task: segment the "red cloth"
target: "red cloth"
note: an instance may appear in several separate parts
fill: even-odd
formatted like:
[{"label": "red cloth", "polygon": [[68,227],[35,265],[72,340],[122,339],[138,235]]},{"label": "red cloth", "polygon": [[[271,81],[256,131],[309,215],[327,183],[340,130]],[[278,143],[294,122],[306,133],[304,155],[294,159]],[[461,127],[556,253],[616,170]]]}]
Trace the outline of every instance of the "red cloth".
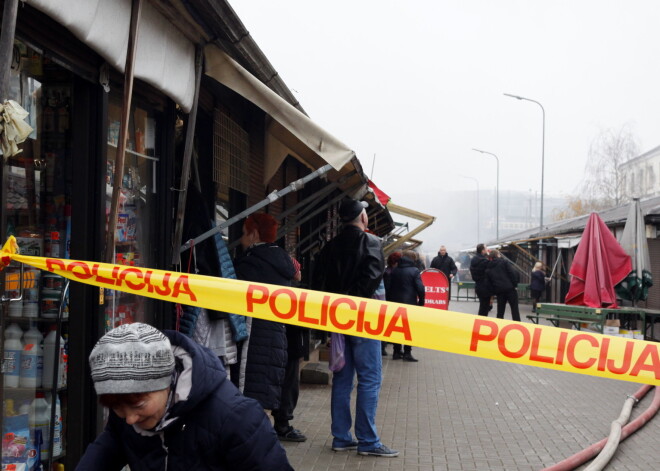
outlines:
[{"label": "red cloth", "polygon": [[569,272],[572,276],[568,293],[565,300],[565,304],[593,307],[604,307],[617,308],[615,286],[627,277],[632,269],[631,259],[602,220],[596,213],[592,213],[585,228]]},{"label": "red cloth", "polygon": [[373,190],[379,201],[383,206],[387,205],[391,199],[388,195],[378,188],[373,181],[369,180],[368,182],[368,186]]}]

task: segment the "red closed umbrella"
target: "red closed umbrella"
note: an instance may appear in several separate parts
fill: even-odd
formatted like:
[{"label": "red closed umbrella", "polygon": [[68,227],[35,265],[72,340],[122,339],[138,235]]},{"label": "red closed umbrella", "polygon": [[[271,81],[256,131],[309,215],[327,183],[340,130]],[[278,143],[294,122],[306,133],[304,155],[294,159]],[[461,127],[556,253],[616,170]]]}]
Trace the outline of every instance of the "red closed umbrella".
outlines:
[{"label": "red closed umbrella", "polygon": [[631,259],[602,220],[596,213],[592,213],[585,228],[569,272],[572,276],[569,289],[565,300],[565,304],[593,307],[604,307],[617,308],[615,286],[627,277],[632,269]]}]

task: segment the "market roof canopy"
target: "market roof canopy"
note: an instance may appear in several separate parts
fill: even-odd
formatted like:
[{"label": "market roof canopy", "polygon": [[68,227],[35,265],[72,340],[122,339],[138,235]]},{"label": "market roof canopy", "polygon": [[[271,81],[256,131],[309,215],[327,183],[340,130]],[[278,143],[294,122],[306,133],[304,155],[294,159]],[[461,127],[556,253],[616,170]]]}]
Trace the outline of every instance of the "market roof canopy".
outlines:
[{"label": "market roof canopy", "polygon": [[[195,87],[195,46],[148,2],[143,2],[138,32],[136,57],[134,73],[135,77],[143,80],[163,92],[179,104],[185,112],[189,112],[192,106]],[[128,43],[132,0],[24,0],[29,4],[52,18],[67,28],[77,37],[100,55],[113,67],[124,73]]]},{"label": "market roof canopy", "polygon": [[356,155],[350,148],[319,126],[303,113],[288,103],[215,45],[210,44],[205,47],[206,75],[224,85],[256,105],[273,118],[267,127],[266,146],[266,158],[270,163],[267,169],[271,177],[287,155],[292,155],[314,170],[328,163],[339,172]]}]

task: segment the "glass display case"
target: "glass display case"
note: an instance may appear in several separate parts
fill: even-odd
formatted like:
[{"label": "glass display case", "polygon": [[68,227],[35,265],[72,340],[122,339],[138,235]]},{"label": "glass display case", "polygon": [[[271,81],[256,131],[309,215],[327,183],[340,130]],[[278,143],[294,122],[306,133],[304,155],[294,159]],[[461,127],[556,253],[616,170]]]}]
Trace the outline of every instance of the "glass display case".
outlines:
[{"label": "glass display case", "polygon": [[[45,469],[52,469],[54,463],[63,458],[66,452],[68,303],[68,284],[63,277],[18,264],[13,264],[0,273],[2,300],[0,322],[3,357],[0,394],[2,401],[2,463],[34,463],[40,459]],[[34,130],[21,147],[23,152],[2,160],[2,198],[5,236],[15,235],[22,254],[68,258],[71,238],[71,194],[72,176],[70,118],[72,95],[72,77],[70,72],[44,57],[41,53],[18,41],[15,45],[11,79],[11,98],[18,102],[30,113],[27,120]]]},{"label": "glass display case", "polygon": [[[152,230],[155,225],[155,209],[157,205],[156,179],[159,160],[156,154],[156,119],[149,111],[139,106],[133,106],[130,114],[127,145],[123,169],[122,186],[119,193],[118,212],[115,234],[114,263],[125,265],[145,267],[155,266],[154,256],[151,249],[155,235]],[[151,323],[150,312],[151,299],[118,291],[106,290],[105,319],[106,331],[121,324],[137,321]],[[120,94],[111,94],[108,109],[106,192],[106,222],[110,212],[119,136],[122,107]]]}]

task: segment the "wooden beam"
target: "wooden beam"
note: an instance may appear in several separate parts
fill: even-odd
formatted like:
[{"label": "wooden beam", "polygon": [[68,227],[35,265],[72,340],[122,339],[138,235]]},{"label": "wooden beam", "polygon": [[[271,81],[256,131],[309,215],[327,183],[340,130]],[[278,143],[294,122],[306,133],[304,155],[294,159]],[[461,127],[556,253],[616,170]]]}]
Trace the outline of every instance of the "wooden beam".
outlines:
[{"label": "wooden beam", "polygon": [[125,156],[128,133],[128,127],[131,109],[134,77],[134,65],[137,46],[137,38],[142,5],[142,0],[132,0],[131,15],[124,79],[124,92],[120,125],[119,139],[115,163],[112,199],[106,234],[105,255],[104,259],[108,263],[114,263],[115,238],[118,210],[118,202],[123,180]]}]

